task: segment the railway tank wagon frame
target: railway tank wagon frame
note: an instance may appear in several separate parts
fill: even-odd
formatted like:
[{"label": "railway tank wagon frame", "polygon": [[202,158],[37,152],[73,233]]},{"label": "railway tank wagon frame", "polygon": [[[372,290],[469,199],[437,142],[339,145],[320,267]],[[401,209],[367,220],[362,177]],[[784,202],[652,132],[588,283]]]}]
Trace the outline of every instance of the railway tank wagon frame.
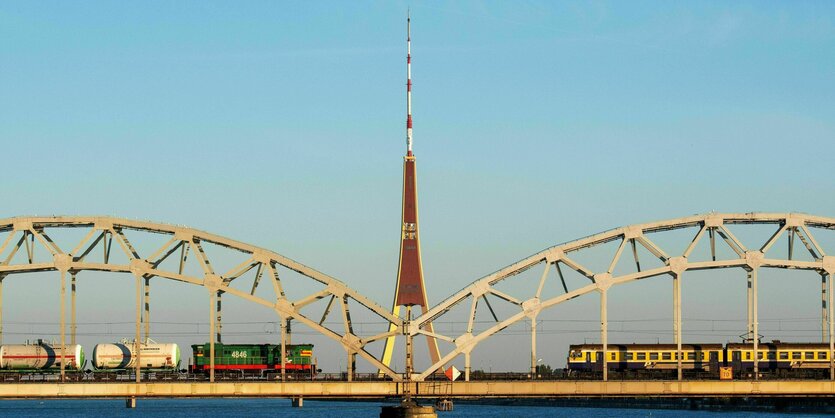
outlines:
[{"label": "railway tank wagon frame", "polygon": [[[54,372],[61,369],[61,346],[40,339],[33,343],[19,344],[6,344],[0,345],[0,372],[12,372],[16,373],[31,372]],[[84,369],[86,362],[83,346],[76,344],[65,345],[64,370],[71,372],[80,372]]]},{"label": "railway tank wagon frame", "polygon": [[94,346],[92,357],[92,368],[98,372],[115,372],[135,369],[138,357],[142,363],[142,369],[149,371],[168,371],[177,370],[181,361],[181,355],[179,345],[175,343],[159,343],[149,338],[144,340],[139,344],[140,350],[140,357],[136,356],[136,342],[125,339],[115,343],[101,343]]}]

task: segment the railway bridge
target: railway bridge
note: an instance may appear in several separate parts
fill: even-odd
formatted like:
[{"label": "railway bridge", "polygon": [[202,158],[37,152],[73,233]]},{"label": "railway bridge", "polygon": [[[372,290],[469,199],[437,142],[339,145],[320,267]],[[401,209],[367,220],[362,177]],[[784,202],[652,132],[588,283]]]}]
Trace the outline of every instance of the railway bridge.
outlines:
[{"label": "railway bridge", "polygon": [[[87,271],[123,272],[135,282],[135,341],[149,337],[151,284],[159,280],[172,280],[206,288],[210,319],[209,337],[212,353],[222,325],[221,299],[228,294],[272,310],[281,322],[281,346],[284,353],[287,320],[295,321],[332,340],[345,350],[348,367],[344,382],[290,381],[283,371],[276,382],[215,380],[214,355],[206,382],[145,381],[139,361],[130,381],[104,383],[68,381],[63,360],[57,378],[39,383],[0,383],[0,398],[59,397],[138,397],[255,396],[380,398],[400,395],[405,390],[419,396],[444,397],[695,396],[828,396],[835,394],[835,331],[832,276],[835,271],[835,256],[827,255],[825,247],[834,243],[835,219],[796,213],[712,213],[622,227],[547,248],[475,281],[414,319],[401,319],[341,281],[273,251],[187,227],[109,217],[22,217],[0,220],[0,332],[2,342],[2,286],[5,281],[23,273],[56,272],[60,280],[60,345],[76,341],[76,278]],[[758,273],[763,269],[807,270],[820,280],[821,332],[821,340],[829,344],[829,379],[801,381],[759,380],[757,355],[750,379],[731,381],[696,381],[682,379],[682,283],[690,271],[735,268],[746,283],[747,333],[756,353],[759,337]],[[651,278],[672,282],[673,332],[678,357],[676,379],[647,381],[610,380],[605,355],[600,380],[578,381],[537,381],[537,315],[585,294],[600,295],[600,339],[605,353],[608,342],[608,294],[612,288]],[[508,349],[530,357],[530,381],[472,381],[471,354],[478,345],[513,325],[525,321],[530,323],[529,347],[520,344]],[[407,376],[382,361],[382,355],[368,346],[394,335],[433,337],[442,343],[440,360]],[[427,326],[452,315],[456,307],[465,307],[467,326],[451,335]],[[355,328],[350,307],[360,307],[363,316],[376,318],[385,325],[380,333],[369,334]],[[461,382],[437,382],[432,377],[461,356],[464,360],[464,376]],[[290,298],[285,289],[298,283],[282,280],[288,271],[300,276],[317,289],[299,298]],[[379,381],[354,381],[357,355],[381,373]],[[486,308],[496,322],[482,331],[475,328],[476,313]],[[239,260],[232,269],[219,270],[213,257],[220,252]],[[321,318],[304,308],[324,299],[328,301]],[[515,286],[515,281],[534,272],[537,279],[534,287]],[[74,242],[55,238],[68,228],[80,232]],[[594,265],[580,261],[586,251],[602,254]],[[258,286],[271,286],[275,298],[256,296]],[[563,292],[546,296],[542,289],[555,282]],[[324,320],[335,311],[340,327],[327,326]],[[154,236],[159,244],[137,246],[147,236]],[[755,228],[758,232],[737,237],[739,228]],[[580,284],[565,280],[568,273],[584,278]],[[252,281],[248,291],[233,285],[242,280]],[[199,264],[199,272],[185,268],[190,260]],[[493,309],[498,302],[504,309]]]}]

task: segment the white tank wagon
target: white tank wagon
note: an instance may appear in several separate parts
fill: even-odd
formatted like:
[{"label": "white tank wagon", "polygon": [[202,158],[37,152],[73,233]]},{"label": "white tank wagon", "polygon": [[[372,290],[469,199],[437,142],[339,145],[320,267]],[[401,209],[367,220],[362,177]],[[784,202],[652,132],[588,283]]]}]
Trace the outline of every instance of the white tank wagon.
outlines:
[{"label": "white tank wagon", "polygon": [[[136,345],[134,341],[124,340],[118,343],[97,344],[93,351],[93,367],[100,370],[108,370],[131,369],[136,367]],[[181,358],[179,346],[174,343],[169,344],[157,343],[150,339],[140,343],[140,360],[142,368],[153,369],[176,369],[179,365]]]},{"label": "white tank wagon", "polygon": [[[0,347],[0,370],[59,370],[61,366],[62,345],[58,344],[51,344],[41,340],[33,344],[5,344]],[[85,364],[84,352],[81,345],[65,345],[64,358],[66,371],[81,371]]]}]

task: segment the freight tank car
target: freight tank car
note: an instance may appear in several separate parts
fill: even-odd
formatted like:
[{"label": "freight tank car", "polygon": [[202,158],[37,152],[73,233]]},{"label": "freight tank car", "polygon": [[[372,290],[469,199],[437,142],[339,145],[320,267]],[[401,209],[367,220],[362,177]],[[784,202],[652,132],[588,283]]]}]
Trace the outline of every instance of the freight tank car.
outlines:
[{"label": "freight tank car", "polygon": [[[39,339],[35,344],[5,344],[0,347],[0,370],[9,371],[58,371],[61,367],[62,346],[58,344],[51,344]],[[64,345],[65,371],[79,371],[83,369],[85,362],[83,348],[79,345]]]},{"label": "freight tank car", "polygon": [[[100,370],[122,370],[135,368],[137,359],[135,341],[130,341],[125,339],[118,343],[98,344],[93,349],[93,368]],[[143,369],[162,370],[173,370],[178,367],[181,359],[179,346],[175,344],[158,343],[150,339],[140,343],[139,360]]]},{"label": "freight tank car", "polygon": [[[247,374],[259,374],[265,371],[281,371],[281,346],[270,344],[229,344],[215,343],[215,371],[230,370]],[[285,367],[286,371],[312,374],[316,372],[312,344],[301,344],[299,345],[286,345],[285,354],[286,354]],[[193,364],[190,368],[192,372],[208,372],[210,368],[210,344],[206,343],[202,345],[192,345],[193,353]]]}]

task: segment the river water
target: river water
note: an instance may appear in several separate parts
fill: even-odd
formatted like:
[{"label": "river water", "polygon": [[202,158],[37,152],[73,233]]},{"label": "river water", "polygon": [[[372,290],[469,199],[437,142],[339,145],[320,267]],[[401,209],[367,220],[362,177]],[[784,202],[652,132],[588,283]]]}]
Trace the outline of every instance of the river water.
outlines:
[{"label": "river water", "polygon": [[[0,416],[5,417],[189,417],[221,418],[242,417],[272,417],[342,418],[379,417],[381,402],[333,402],[305,400],[303,408],[292,408],[288,399],[139,399],[137,409],[127,409],[123,400],[0,400]],[[547,417],[582,417],[586,418],[629,417],[688,418],[703,417],[730,418],[764,416],[785,417],[789,414],[765,414],[761,412],[716,412],[680,410],[592,408],[547,407],[541,406],[497,406],[457,404],[452,412],[438,412],[439,418],[476,417],[501,418],[522,417],[526,418]],[[804,414],[804,418],[824,415]]]}]

